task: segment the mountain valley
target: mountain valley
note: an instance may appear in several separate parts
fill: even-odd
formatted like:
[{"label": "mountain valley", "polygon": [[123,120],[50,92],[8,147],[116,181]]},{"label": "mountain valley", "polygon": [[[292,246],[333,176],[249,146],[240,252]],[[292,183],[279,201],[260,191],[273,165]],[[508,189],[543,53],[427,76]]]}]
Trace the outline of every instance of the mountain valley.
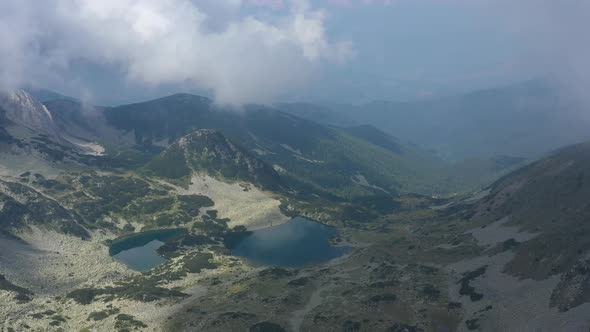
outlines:
[{"label": "mountain valley", "polygon": [[[451,164],[424,148],[398,139],[366,123],[344,128],[323,125],[265,106],[249,105],[240,110],[222,109],[204,97],[182,94],[137,104],[114,107],[91,107],[70,99],[39,102],[25,91],[18,91],[18,102],[2,102],[2,136],[0,155],[0,325],[7,331],[371,331],[582,330],[588,328],[587,314],[590,307],[587,233],[590,143],[567,146],[533,162],[510,156]],[[330,261],[293,267],[258,264],[234,254],[232,247],[256,231],[293,222],[298,216],[328,226],[334,231],[329,244],[335,248],[351,248]],[[161,264],[145,271],[139,271],[112,257],[121,252],[156,241]]]}]

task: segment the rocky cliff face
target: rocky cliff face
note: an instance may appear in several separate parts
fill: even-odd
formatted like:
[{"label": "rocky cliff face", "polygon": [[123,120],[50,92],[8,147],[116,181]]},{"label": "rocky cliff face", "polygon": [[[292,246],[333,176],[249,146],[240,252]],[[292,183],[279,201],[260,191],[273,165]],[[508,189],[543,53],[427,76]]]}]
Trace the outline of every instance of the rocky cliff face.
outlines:
[{"label": "rocky cliff face", "polygon": [[15,124],[23,126],[48,137],[53,141],[61,144],[66,143],[59,133],[56,125],[51,114],[47,108],[24,90],[15,90],[10,92],[0,93],[0,106],[5,112],[5,118]]},{"label": "rocky cliff face", "polygon": [[88,139],[76,138],[70,134],[64,127],[64,123],[54,116],[45,105],[40,102],[27,92],[22,90],[0,91],[0,143],[8,143],[9,150],[17,154],[42,156],[48,160],[79,159],[79,155],[90,155],[94,156],[101,155],[104,150],[100,145]]}]

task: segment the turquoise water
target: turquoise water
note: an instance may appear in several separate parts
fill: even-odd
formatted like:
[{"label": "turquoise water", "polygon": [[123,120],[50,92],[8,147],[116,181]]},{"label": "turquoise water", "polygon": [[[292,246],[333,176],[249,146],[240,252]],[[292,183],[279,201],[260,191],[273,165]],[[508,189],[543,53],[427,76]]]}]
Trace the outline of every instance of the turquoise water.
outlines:
[{"label": "turquoise water", "polygon": [[230,248],[232,255],[245,258],[257,264],[287,267],[296,267],[323,263],[343,255],[351,251],[350,247],[337,247],[330,244],[329,239],[337,235],[337,229],[301,217],[297,217],[284,224],[264,229],[254,231],[245,236]]},{"label": "turquoise water", "polygon": [[142,272],[150,269],[167,261],[157,253],[157,249],[166,242],[187,233],[186,229],[179,228],[177,229],[166,229],[149,231],[137,233],[126,237],[114,240],[109,249],[110,255],[115,259],[125,264],[132,269]]}]

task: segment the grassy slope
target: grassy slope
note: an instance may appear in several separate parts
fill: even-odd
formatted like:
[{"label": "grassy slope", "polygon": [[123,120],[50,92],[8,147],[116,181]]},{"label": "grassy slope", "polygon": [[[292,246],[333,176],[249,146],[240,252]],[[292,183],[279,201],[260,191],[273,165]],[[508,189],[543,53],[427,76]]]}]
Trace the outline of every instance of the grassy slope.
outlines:
[{"label": "grassy slope", "polygon": [[359,173],[365,176],[369,183],[378,185],[391,193],[402,192],[415,192],[427,194],[447,193],[466,188],[447,180],[451,175],[445,165],[435,158],[428,157],[426,153],[408,145],[403,146],[404,153],[391,149],[391,141],[384,148],[368,142],[368,138],[356,136],[339,129],[328,127],[271,109],[258,106],[247,106],[241,111],[215,110],[208,100],[193,95],[176,95],[144,103],[123,106],[106,110],[107,120],[116,127],[128,131],[134,130],[137,144],[146,144],[164,139],[171,142],[185,134],[201,128],[218,129],[234,142],[250,150],[256,149],[261,152],[260,158],[272,165],[278,165],[287,172],[281,175],[295,188],[329,194],[349,199],[359,196],[372,195],[376,190],[361,187],[351,182],[351,177]]}]

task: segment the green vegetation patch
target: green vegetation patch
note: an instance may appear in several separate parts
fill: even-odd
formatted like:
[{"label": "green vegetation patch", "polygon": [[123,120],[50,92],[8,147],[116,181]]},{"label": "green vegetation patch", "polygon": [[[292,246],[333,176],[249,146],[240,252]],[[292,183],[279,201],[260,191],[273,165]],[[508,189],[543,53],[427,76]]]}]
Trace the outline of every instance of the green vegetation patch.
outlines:
[{"label": "green vegetation patch", "polygon": [[211,207],[215,204],[209,197],[202,195],[178,195],[177,199],[179,203],[179,209],[184,211],[190,215],[197,215],[200,209],[204,207]]},{"label": "green vegetation patch", "polygon": [[110,308],[108,309],[99,311],[91,312],[88,317],[87,320],[99,321],[111,316],[120,312],[120,308]]},{"label": "green vegetation patch", "polygon": [[129,281],[121,282],[112,287],[98,288],[82,288],[69,292],[66,297],[72,299],[76,302],[83,305],[87,305],[93,302],[100,297],[103,301],[107,302],[115,298],[122,298],[144,302],[152,302],[167,298],[183,298],[189,296],[177,290],[164,288],[159,286],[156,280],[139,276]]},{"label": "green vegetation patch", "polygon": [[431,284],[427,284],[422,287],[421,294],[425,297],[432,301],[436,301],[440,298],[441,294],[441,291],[433,285]]},{"label": "green vegetation patch", "polygon": [[214,206],[214,202],[209,197],[201,195],[172,195],[168,196],[149,196],[137,199],[125,208],[121,213],[127,220],[132,220],[152,226],[159,227],[164,227],[179,226],[192,222],[199,214],[201,208]]},{"label": "green vegetation patch", "polygon": [[229,231],[228,224],[231,220],[227,218],[217,218],[217,210],[208,210],[205,214],[201,216],[201,221],[193,224],[193,230],[201,234],[204,234],[208,236],[221,238]]},{"label": "green vegetation patch", "polygon": [[[161,281],[166,281],[179,280],[185,277],[190,273],[198,273],[205,269],[216,269],[219,265],[213,262],[213,255],[210,253],[197,252],[186,253],[178,262],[172,263],[171,262],[157,267],[152,271],[150,275],[146,275],[144,279],[149,280],[149,283],[158,283]],[[174,267],[170,265],[174,263]]]},{"label": "green vegetation patch", "polygon": [[231,231],[230,231],[224,234],[223,238],[224,246],[229,249],[231,249],[245,238],[249,236],[252,232],[247,230],[245,226],[239,226],[234,227]]},{"label": "green vegetation patch", "polygon": [[386,332],[421,332],[425,331],[423,329],[416,326],[402,323],[396,323],[386,329]]},{"label": "green vegetation patch", "polygon": [[152,214],[156,213],[160,211],[173,209],[175,201],[174,197],[165,196],[163,197],[147,197],[143,199],[137,200],[128,206],[127,211],[130,214]]},{"label": "green vegetation patch", "polygon": [[126,314],[120,313],[122,314],[118,314],[115,318],[115,328],[120,330],[133,329],[138,329],[147,328],[146,324],[136,319],[135,318],[134,316]]},{"label": "green vegetation patch", "polygon": [[389,293],[385,293],[383,294],[375,295],[370,298],[369,298],[368,302],[371,303],[379,303],[383,302],[388,303],[394,302],[397,300],[397,296],[394,294]]},{"label": "green vegetation patch", "polygon": [[119,176],[113,175],[101,176],[91,173],[80,176],[76,181],[80,184],[81,189],[91,195],[74,202],[74,208],[84,217],[87,222],[92,223],[97,220],[102,216],[114,212],[119,212],[137,198],[149,195],[165,195],[167,192],[152,190],[149,183],[141,179],[130,176]]},{"label": "green vegetation patch", "polygon": [[0,211],[0,230],[9,232],[15,229],[21,228],[28,224],[36,224],[44,226],[66,234],[70,234],[85,239],[91,237],[85,228],[85,224],[82,218],[77,214],[67,209],[54,200],[48,198],[39,192],[27,186],[14,182],[0,181],[2,185],[2,192],[0,192],[0,203],[3,207]]},{"label": "green vegetation patch", "polygon": [[342,330],[344,332],[353,332],[360,331],[361,329],[362,323],[358,321],[356,321],[346,320],[343,325]]},{"label": "green vegetation patch", "polygon": [[193,254],[189,254],[184,257],[180,261],[183,267],[187,272],[194,273],[198,273],[205,269],[215,269],[219,266],[216,264],[211,262],[213,255],[209,253],[195,253]]},{"label": "green vegetation patch", "polygon": [[207,236],[196,234],[187,234],[173,240],[168,241],[156,250],[158,254],[164,257],[169,258],[175,257],[181,254],[183,248],[187,248],[199,246],[204,246],[216,244],[219,242],[213,240]]},{"label": "green vegetation patch", "polygon": [[285,332],[288,331],[278,324],[271,322],[265,321],[254,324],[250,327],[248,331],[251,332]]},{"label": "green vegetation patch", "polygon": [[184,178],[191,176],[191,169],[188,167],[184,152],[181,146],[177,144],[173,144],[164,152],[149,162],[146,167],[147,172],[157,176],[178,180]]},{"label": "green vegetation patch", "polygon": [[483,298],[483,294],[476,292],[474,287],[470,285],[470,282],[474,280],[480,276],[484,275],[487,269],[487,264],[473,271],[463,273],[463,276],[458,282],[461,286],[459,293],[462,296],[470,296],[471,301],[475,302],[480,300]]},{"label": "green vegetation patch", "polygon": [[465,321],[466,326],[468,330],[478,330],[480,327],[479,323],[479,319],[477,318],[473,318],[475,319],[470,319]]}]

